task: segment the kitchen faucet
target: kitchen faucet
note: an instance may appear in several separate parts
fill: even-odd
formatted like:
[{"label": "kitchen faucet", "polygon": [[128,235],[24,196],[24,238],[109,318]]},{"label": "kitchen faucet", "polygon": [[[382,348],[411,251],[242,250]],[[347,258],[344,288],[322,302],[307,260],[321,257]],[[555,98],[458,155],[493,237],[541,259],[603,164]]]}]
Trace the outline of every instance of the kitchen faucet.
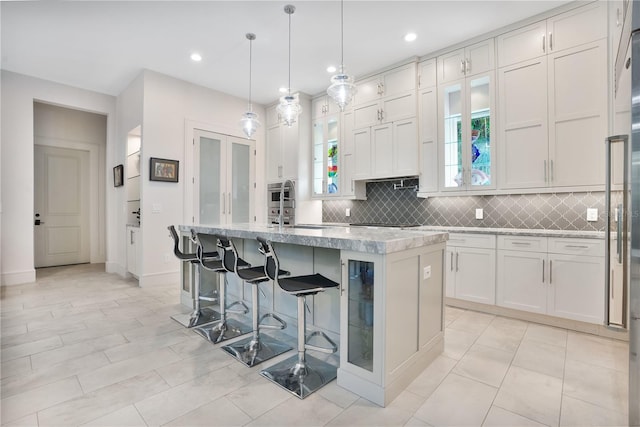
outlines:
[{"label": "kitchen faucet", "polygon": [[280,190],[279,204],[279,208],[278,223],[280,230],[283,226],[284,218],[284,198],[285,188],[289,183],[290,187],[290,194],[292,194],[294,189],[294,183],[290,179],[286,179],[286,180],[282,182]]}]

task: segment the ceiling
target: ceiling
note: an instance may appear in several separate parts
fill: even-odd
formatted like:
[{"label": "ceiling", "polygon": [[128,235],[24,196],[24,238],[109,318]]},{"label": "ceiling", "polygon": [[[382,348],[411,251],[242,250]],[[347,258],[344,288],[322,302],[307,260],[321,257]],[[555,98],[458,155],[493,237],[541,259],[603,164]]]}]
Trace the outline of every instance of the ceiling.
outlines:
[{"label": "ceiling", "polygon": [[[145,68],[243,98],[248,98],[249,72],[249,43],[244,34],[252,31],[257,37],[253,44],[253,102],[271,104],[279,97],[278,88],[287,86],[288,60],[288,18],[283,9],[289,2],[297,7],[292,19],[291,89],[314,95],[326,90],[331,74],[326,71],[328,65],[340,65],[340,3],[336,1],[235,1],[72,1],[0,2],[2,69],[116,96]],[[570,2],[537,0],[485,1],[370,1],[348,0],[344,2],[344,60],[348,73],[358,77],[414,56],[422,56]],[[417,41],[406,43],[402,38],[409,30],[418,34]],[[204,59],[196,64],[189,57],[196,50]]]}]

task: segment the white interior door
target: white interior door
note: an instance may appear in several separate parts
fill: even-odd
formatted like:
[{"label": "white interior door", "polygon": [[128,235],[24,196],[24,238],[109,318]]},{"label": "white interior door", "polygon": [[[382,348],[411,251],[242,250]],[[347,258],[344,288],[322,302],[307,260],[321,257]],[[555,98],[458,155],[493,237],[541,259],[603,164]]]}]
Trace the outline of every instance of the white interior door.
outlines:
[{"label": "white interior door", "polygon": [[34,145],[35,184],[34,207],[35,268],[90,262],[89,237],[89,151]]}]

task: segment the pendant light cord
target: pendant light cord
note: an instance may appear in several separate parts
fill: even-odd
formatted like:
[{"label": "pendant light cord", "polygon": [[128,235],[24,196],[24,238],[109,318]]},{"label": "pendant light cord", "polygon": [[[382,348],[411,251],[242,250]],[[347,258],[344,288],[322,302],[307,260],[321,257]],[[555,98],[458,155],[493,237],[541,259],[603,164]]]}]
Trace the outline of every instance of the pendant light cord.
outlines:
[{"label": "pendant light cord", "polygon": [[252,109],[252,47],[253,39],[250,39],[250,53],[249,74],[249,110],[251,113]]},{"label": "pendant light cord", "polygon": [[291,94],[291,42],[291,15],[293,11],[289,12],[288,11],[289,25],[289,39],[288,50],[289,48],[288,55],[289,66],[288,73],[288,91],[289,97]]},{"label": "pendant light cord", "polygon": [[341,0],[341,66],[340,73],[344,72],[344,27],[343,6],[343,0]]}]

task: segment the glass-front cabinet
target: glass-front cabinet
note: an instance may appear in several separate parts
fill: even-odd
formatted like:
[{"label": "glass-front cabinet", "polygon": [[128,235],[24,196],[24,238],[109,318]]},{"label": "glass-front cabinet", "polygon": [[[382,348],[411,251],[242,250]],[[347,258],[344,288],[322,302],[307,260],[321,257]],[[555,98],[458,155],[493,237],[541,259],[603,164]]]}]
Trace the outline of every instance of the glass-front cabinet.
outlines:
[{"label": "glass-front cabinet", "polygon": [[333,114],[321,118],[317,118],[313,123],[312,153],[313,197],[334,197],[340,195],[340,177],[342,172],[339,157],[340,141],[339,114]]},{"label": "glass-front cabinet", "polygon": [[441,178],[442,190],[478,190],[495,188],[494,170],[495,162],[492,125],[495,108],[495,98],[494,75],[493,72],[458,80],[439,87],[439,135],[441,143],[441,170],[443,174]]},{"label": "glass-front cabinet", "polygon": [[381,299],[380,289],[382,277],[381,261],[375,256],[361,253],[343,252],[342,259],[343,266],[342,291],[342,313],[348,314],[342,319],[341,334],[341,367],[350,371],[362,378],[367,378],[372,381],[377,382],[381,381],[381,352],[376,350],[382,345],[380,335],[381,321]]}]

